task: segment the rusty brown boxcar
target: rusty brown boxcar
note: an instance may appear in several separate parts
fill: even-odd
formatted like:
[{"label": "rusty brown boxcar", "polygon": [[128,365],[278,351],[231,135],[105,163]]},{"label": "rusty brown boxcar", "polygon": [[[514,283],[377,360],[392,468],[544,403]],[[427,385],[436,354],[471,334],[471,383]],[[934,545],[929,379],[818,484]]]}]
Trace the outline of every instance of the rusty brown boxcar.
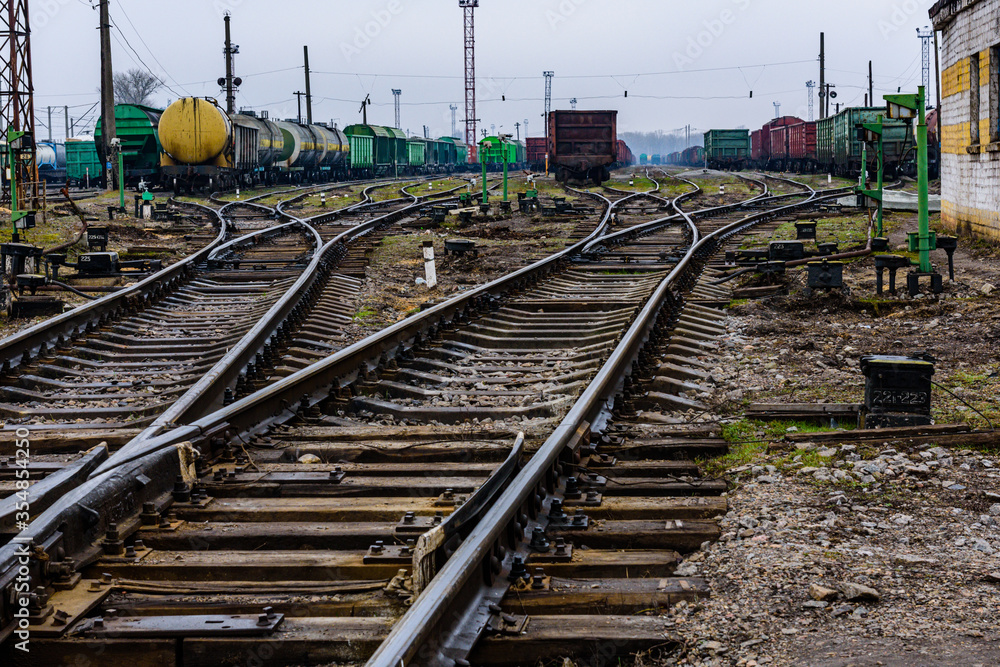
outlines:
[{"label": "rusty brown boxcar", "polygon": [[528,137],[525,139],[526,151],[526,159],[530,168],[536,170],[540,171],[545,169],[546,140],[545,137]]},{"label": "rusty brown boxcar", "polygon": [[556,110],[550,113],[548,138],[549,167],[559,182],[576,181],[588,181],[598,184],[609,178],[611,165],[617,160],[617,110],[580,111]]},{"label": "rusty brown boxcar", "polygon": [[635,164],[634,156],[631,150],[623,140],[619,139],[617,141],[617,165],[623,167]]}]

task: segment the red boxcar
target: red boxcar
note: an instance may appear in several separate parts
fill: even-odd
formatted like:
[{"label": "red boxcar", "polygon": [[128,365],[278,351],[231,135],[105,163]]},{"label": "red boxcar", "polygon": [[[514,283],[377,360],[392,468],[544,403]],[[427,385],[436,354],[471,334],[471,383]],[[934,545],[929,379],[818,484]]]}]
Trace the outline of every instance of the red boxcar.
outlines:
[{"label": "red boxcar", "polygon": [[634,157],[632,152],[624,141],[618,138],[617,143],[617,162],[622,166],[628,166],[635,163]]},{"label": "red boxcar", "polygon": [[816,122],[804,122],[795,125],[789,126],[789,152],[788,157],[792,160],[803,165],[809,161],[815,161],[817,145]]},{"label": "red boxcar", "polygon": [[526,145],[526,159],[529,165],[533,166],[537,169],[544,169],[545,162],[546,142],[545,137],[528,137],[525,139]]},{"label": "red boxcar", "polygon": [[766,160],[763,151],[762,135],[764,131],[760,130],[756,130],[751,133],[751,159],[756,162],[762,159]]},{"label": "red boxcar", "polygon": [[[767,168],[772,160],[776,158],[784,160],[787,149],[787,143],[772,148],[772,131],[773,129],[805,122],[801,119],[793,116],[785,116],[771,120],[763,126],[760,132],[760,154],[758,158],[754,160],[757,164],[759,168]],[[778,156],[774,155],[776,148],[782,155]]]},{"label": "red boxcar", "polygon": [[775,161],[784,161],[788,156],[788,125],[783,125],[770,128],[770,139],[771,159]]}]

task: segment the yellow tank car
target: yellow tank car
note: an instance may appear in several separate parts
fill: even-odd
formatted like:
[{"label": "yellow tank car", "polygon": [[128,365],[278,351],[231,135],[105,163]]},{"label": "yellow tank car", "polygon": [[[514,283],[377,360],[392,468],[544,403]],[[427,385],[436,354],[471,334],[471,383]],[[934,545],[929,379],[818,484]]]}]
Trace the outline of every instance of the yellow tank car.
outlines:
[{"label": "yellow tank car", "polygon": [[181,98],[172,104],[164,111],[160,121],[160,137],[162,149],[168,158],[170,164],[181,165],[204,165],[208,164],[228,168],[233,139],[233,125],[227,114],[212,101],[199,98]]}]

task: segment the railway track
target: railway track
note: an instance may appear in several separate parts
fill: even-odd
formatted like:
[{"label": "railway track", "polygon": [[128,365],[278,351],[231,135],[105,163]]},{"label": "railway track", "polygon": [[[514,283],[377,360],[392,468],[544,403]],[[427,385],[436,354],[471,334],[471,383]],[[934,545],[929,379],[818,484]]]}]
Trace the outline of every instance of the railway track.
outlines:
[{"label": "railway track", "polygon": [[[303,353],[317,357],[329,352],[328,341],[340,328],[324,331],[326,340],[303,341],[324,319],[329,294],[344,300],[343,284],[357,288],[357,280],[330,272],[354,239],[396,219],[399,213],[381,214],[374,224],[359,224],[326,245],[310,221],[294,218],[286,224],[274,224],[282,212],[253,202],[271,194],[236,203],[222,203],[218,212],[199,209],[216,218],[221,233],[204,251],[140,284],[124,298],[117,295],[50,321],[5,342],[6,365],[1,408],[7,432],[27,428],[34,442],[36,467],[33,480],[43,480],[32,488],[36,512],[87,476],[107,452],[208,411],[258,387],[274,373],[290,373],[288,364],[301,366]],[[9,536],[13,528],[15,480],[0,481],[7,500],[0,503],[0,525]],[[70,463],[64,457],[101,444],[105,445]],[[401,211],[420,198],[407,196],[392,203]],[[253,231],[224,242],[232,230],[257,226]],[[271,363],[291,347],[288,362]],[[352,208],[362,211],[370,201],[367,187],[365,201]],[[13,438],[9,438],[4,453],[14,454]]]},{"label": "railway track", "polygon": [[[152,664],[293,664],[364,660],[374,652],[371,664],[461,664],[462,660],[511,664],[510,656],[578,655],[609,644],[617,655],[669,640],[659,618],[633,616],[635,611],[705,594],[700,582],[669,578],[679,554],[716,535],[709,518],[724,508],[720,483],[699,481],[693,464],[669,459],[684,452],[721,450],[717,437],[700,431],[657,438],[633,412],[637,400],[665,392],[659,362],[713,333],[712,316],[697,302],[719,298],[722,289],[705,284],[706,264],[727,238],[775,213],[733,214],[734,207],[688,214],[674,199],[675,214],[607,234],[610,216],[628,197],[612,203],[594,236],[558,255],[429,309],[186,426],[182,422],[122,449],[65,500],[46,512],[1,553],[8,565],[27,541],[49,555],[30,559],[34,578],[32,659],[54,664],[83,656],[100,665],[142,656]],[[5,633],[12,629],[13,608],[4,600]],[[16,566],[0,583],[12,585]],[[725,226],[716,217],[740,216]],[[592,617],[597,608],[618,613]]]}]

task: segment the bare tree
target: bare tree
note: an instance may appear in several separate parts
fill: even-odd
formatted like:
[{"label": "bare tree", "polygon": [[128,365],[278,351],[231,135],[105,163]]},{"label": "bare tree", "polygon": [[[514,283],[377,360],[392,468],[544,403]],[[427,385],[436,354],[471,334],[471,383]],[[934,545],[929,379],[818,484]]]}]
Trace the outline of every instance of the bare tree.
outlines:
[{"label": "bare tree", "polygon": [[164,81],[156,75],[144,70],[133,68],[123,73],[119,72],[114,75],[114,95],[116,104],[125,104],[148,105],[152,94],[164,85]]}]

